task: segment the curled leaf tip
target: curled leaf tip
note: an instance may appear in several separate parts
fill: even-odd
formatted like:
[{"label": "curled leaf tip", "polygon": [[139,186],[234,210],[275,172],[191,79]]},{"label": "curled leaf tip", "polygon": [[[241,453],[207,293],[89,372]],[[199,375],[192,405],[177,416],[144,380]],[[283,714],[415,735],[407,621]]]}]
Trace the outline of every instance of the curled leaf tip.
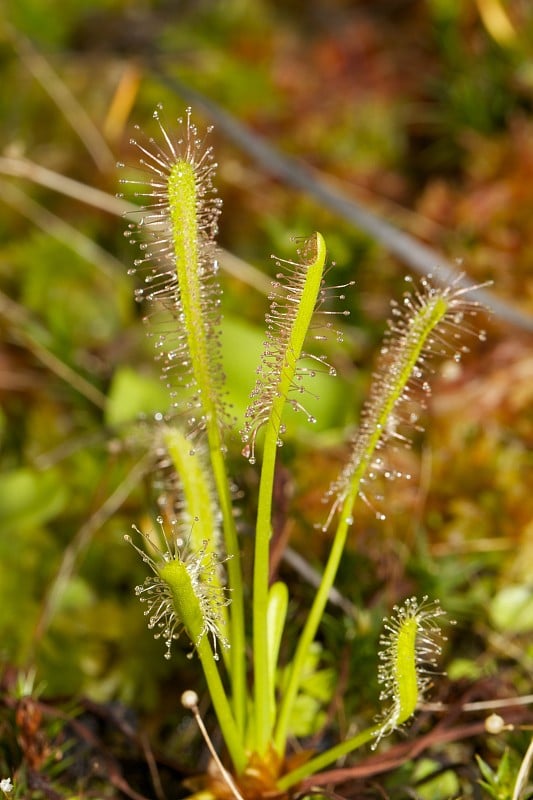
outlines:
[{"label": "curled leaf tip", "polygon": [[431,684],[432,676],[436,674],[436,670],[444,639],[439,622],[445,613],[436,601],[429,601],[425,595],[420,602],[414,597],[409,598],[401,605],[394,607],[392,615],[384,620],[384,632],[380,638],[380,664],[378,670],[378,680],[382,687],[380,699],[389,703],[389,707],[379,718],[380,725],[375,738],[374,749],[382,738],[401,726],[413,715],[420,700]]},{"label": "curled leaf tip", "polygon": [[[302,350],[313,315],[320,303],[323,290],[323,275],[326,253],[324,240],[320,233],[315,233],[303,242],[298,250],[299,262],[277,259],[276,264],[279,270],[272,285],[270,310],[266,316],[267,329],[261,361],[257,371],[258,375],[247,411],[242,436],[244,444],[243,453],[253,464],[255,460],[255,442],[258,431],[268,422],[275,428],[278,446],[282,443],[281,437],[285,429],[281,419],[285,405],[306,414],[310,422],[315,421],[299,398],[305,391],[302,380],[308,371],[299,365],[299,360],[305,355]],[[319,359],[322,365],[326,366],[325,362]]]},{"label": "curled leaf tip", "polygon": [[215,658],[217,658],[217,643],[226,648],[230,646],[222,631],[225,621],[223,611],[230,601],[225,588],[219,583],[219,572],[221,560],[208,546],[207,540],[199,549],[192,550],[178,537],[167,535],[162,518],[158,518],[165,546],[162,550],[149,535],[141,533],[155,554],[151,556],[134,544],[130,536],[126,537],[153,573],[142,584],[135,587],[135,593],[147,607],[143,614],[148,618],[148,627],[155,630],[154,639],[164,638],[166,646],[165,658],[170,659],[172,642],[178,639],[184,629],[195,648],[204,636],[209,635],[212,642]]}]

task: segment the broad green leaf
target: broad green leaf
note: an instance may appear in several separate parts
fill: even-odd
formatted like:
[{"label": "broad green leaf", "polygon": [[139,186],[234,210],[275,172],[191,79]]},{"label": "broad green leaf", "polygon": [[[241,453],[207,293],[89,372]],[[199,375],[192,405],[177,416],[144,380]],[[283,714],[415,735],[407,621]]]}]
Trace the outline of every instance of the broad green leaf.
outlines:
[{"label": "broad green leaf", "polygon": [[158,378],[140,374],[130,367],[121,367],[115,372],[108,395],[105,413],[106,423],[111,426],[119,426],[125,423],[134,421],[142,416],[166,412],[170,404],[169,393]]},{"label": "broad green leaf", "polygon": [[3,533],[23,528],[35,527],[56,516],[65,506],[67,493],[59,473],[53,470],[42,472],[29,468],[20,468],[0,475],[0,524]]},{"label": "broad green leaf", "polygon": [[525,633],[533,630],[533,591],[530,586],[522,585],[506,586],[496,594],[490,605],[490,616],[493,624],[502,632]]}]

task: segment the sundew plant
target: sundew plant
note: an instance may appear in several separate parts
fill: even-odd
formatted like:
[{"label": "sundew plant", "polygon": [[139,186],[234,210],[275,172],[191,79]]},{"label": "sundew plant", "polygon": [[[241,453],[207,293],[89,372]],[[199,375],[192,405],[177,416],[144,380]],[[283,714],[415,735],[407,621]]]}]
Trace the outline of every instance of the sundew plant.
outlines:
[{"label": "sundew plant", "polygon": [[[393,308],[375,377],[346,461],[324,495],[325,517],[308,535],[332,537],[320,584],[296,643],[284,642],[289,595],[285,582],[268,582],[276,457],[285,432],[284,416],[292,408],[315,422],[306,409],[306,382],[316,369],[335,374],[323,356],[307,352],[309,339],[320,340],[335,330],[335,315],[346,313],[331,306],[341,287],[326,286],[335,269],[327,266],[326,245],[320,233],[313,233],[302,243],[294,261],[277,260],[261,360],[256,369],[256,379],[244,421],[234,421],[227,408],[221,357],[221,319],[216,237],[220,205],[214,184],[216,165],[211,147],[193,124],[189,109],[174,133],[160,118],[160,109],[154,115],[159,135],[154,139],[131,139],[140,154],[138,177],[125,179],[143,204],[142,216],[125,233],[139,249],[132,271],[139,277],[138,299],[146,303],[148,326],[171,398],[171,410],[155,431],[165,494],[154,531],[128,537],[151,572],[137,591],[150,627],[165,643],[164,655],[170,659],[174,640],[184,640],[203,675],[225,746],[217,751],[212,745],[198,711],[196,693],[185,692],[182,702],[196,717],[214,760],[216,777],[206,775],[202,789],[209,794],[244,798],[273,793],[280,797],[296,791],[302,781],[367,743],[374,748],[383,737],[402,726],[415,712],[435,673],[442,644],[441,619],[444,613],[436,599],[410,597],[393,609],[385,623],[376,660],[383,707],[369,726],[331,748],[295,759],[290,747],[291,725],[301,690],[307,660],[316,638],[360,501],[371,502],[372,482],[377,474],[394,475],[387,463],[388,448],[409,445],[410,430],[419,429],[419,409],[430,390],[429,381],[435,357],[459,358],[466,349],[461,340],[477,310],[458,281],[441,289],[428,278],[411,288]],[[233,475],[228,475],[227,450],[237,446],[259,474],[252,575],[245,574],[236,522]],[[281,651],[289,660],[279,664]],[[280,692],[280,670],[285,676]]]}]

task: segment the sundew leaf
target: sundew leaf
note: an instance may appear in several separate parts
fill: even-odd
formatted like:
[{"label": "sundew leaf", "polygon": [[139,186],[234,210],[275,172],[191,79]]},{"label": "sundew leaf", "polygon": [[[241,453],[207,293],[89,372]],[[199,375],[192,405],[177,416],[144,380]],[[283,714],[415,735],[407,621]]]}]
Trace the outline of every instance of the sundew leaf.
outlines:
[{"label": "sundew leaf", "polygon": [[[356,496],[368,501],[366,486],[379,474],[389,480],[404,475],[387,466],[382,450],[387,447],[410,447],[413,431],[420,431],[420,415],[431,392],[430,379],[435,358],[449,357],[458,363],[469,348],[460,342],[465,335],[475,333],[479,340],[485,340],[485,330],[474,331],[469,320],[480,312],[478,304],[469,300],[467,295],[472,289],[461,286],[460,277],[444,288],[433,284],[432,275],[427,275],[411,292],[405,292],[401,302],[392,301],[392,313],[381,349],[369,396],[362,409],[358,431],[353,438],[351,455],[338,477],[330,486],[325,497],[325,502],[332,500],[329,516],[324,526],[325,531],[337,510],[348,512],[345,521],[350,525]],[[377,511],[377,517],[384,520],[384,515]]]},{"label": "sundew leaf", "polygon": [[136,290],[136,299],[146,301],[147,321],[155,322],[150,328],[164,380],[169,390],[172,406],[184,421],[191,440],[199,440],[205,432],[222,518],[225,549],[229,560],[228,575],[233,601],[230,611],[231,649],[231,679],[235,705],[235,719],[229,708],[208,642],[197,643],[204,671],[217,696],[212,698],[234,765],[243,768],[244,754],[236,732],[243,729],[245,716],[244,607],[239,547],[225,460],[224,438],[231,423],[227,410],[221,355],[221,291],[218,280],[219,265],[216,248],[216,237],[221,204],[214,182],[216,167],[212,147],[207,146],[192,121],[189,107],[176,132],[167,131],[161,120],[162,109],[159,105],[153,115],[159,130],[159,142],[152,138],[130,139],[139,154],[140,177],[121,181],[139,187],[134,195],[144,203],[138,221],[129,225],[125,236],[135,243],[134,231],[140,236],[139,247],[142,256],[134,260],[134,272],[142,279],[142,287]]},{"label": "sundew leaf", "polygon": [[221,203],[214,182],[216,167],[211,146],[207,147],[191,120],[191,110],[187,109],[185,119],[180,119],[178,133],[168,133],[161,121],[161,106],[153,113],[160,131],[160,141],[131,139],[131,143],[139,152],[140,177],[121,181],[139,187],[134,196],[144,201],[141,219],[129,225],[126,235],[134,245],[139,240],[131,235],[136,231],[140,236],[139,247],[142,257],[135,259],[133,272],[142,277],[142,287],[136,290],[136,299],[145,301],[151,313],[146,319],[151,321],[150,334],[154,336],[158,360],[162,361],[162,373],[173,403],[186,418],[193,433],[206,428],[213,444],[227,424],[220,352],[220,291],[215,240]]},{"label": "sundew leaf", "polygon": [[[221,551],[220,509],[217,500],[216,490],[210,468],[209,455],[203,442],[197,441],[193,449],[185,433],[177,427],[163,426],[161,432],[161,439],[165,449],[165,454],[161,467],[163,472],[167,471],[168,490],[176,492],[180,499],[175,510],[176,515],[173,519],[173,535],[187,541],[190,548],[197,551],[203,550],[217,561],[214,569],[208,558],[203,560],[209,574],[201,576],[222,592],[224,570],[217,556]],[[221,609],[221,613],[226,624],[225,609]]]},{"label": "sundew leaf", "polygon": [[[278,445],[281,441],[280,434],[284,433],[283,413],[286,407],[303,412],[309,422],[317,423],[315,419],[302,402],[302,395],[307,392],[303,381],[308,374],[301,365],[301,359],[307,355],[302,349],[316,311],[324,299],[323,278],[326,254],[325,242],[321,234],[316,232],[306,240],[298,252],[299,260],[294,262],[279,260],[275,263],[280,269],[272,286],[270,309],[266,316],[267,327],[255,384],[250,395],[250,403],[245,414],[245,424],[241,433],[244,444],[243,453],[251,462],[255,464],[255,442],[258,431],[264,426],[268,426],[269,434],[273,434]],[[336,373],[325,361],[317,357],[317,362],[332,374]]]}]

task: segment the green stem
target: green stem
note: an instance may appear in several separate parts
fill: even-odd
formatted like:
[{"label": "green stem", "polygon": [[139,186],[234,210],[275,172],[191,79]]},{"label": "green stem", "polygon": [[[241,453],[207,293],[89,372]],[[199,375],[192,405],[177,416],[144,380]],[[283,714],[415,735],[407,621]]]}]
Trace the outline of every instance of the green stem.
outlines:
[{"label": "green stem", "polygon": [[280,755],[285,752],[286,742],[290,719],[300,684],[302,675],[309,649],[316,635],[338,568],[343,553],[349,526],[347,508],[353,506],[353,499],[351,495],[345,504],[319,588],[307,617],[306,623],[300,636],[291,667],[288,683],[285,687],[279,711],[274,737],[274,747]]},{"label": "green stem", "polygon": [[259,492],[254,559],[253,590],[253,652],[254,674],[255,741],[257,753],[264,756],[270,741],[273,717],[271,706],[272,699],[270,689],[272,678],[269,674],[268,638],[267,628],[269,560],[269,545],[271,534],[271,515],[276,456],[283,411],[294,380],[297,365],[320,291],[326,252],[323,237],[316,232],[311,264],[307,265],[305,278],[290,329],[266,428]]},{"label": "green stem", "polygon": [[208,426],[211,462],[223,520],[223,527],[226,553],[229,557],[227,562],[228,582],[231,594],[231,602],[229,608],[229,631],[232,692],[234,712],[241,737],[244,737],[246,718],[246,677],[245,658],[246,648],[244,618],[244,598],[241,559],[225,464],[222,454],[222,444],[218,427]]},{"label": "green stem", "polygon": [[380,725],[376,725],[366,729],[355,736],[349,739],[311,759],[296,769],[286,774],[278,781],[277,786],[280,791],[285,791],[298,783],[308,777],[315,774],[329,765],[375,738],[380,729]]},{"label": "green stem", "polygon": [[196,648],[200,658],[209,692],[217,717],[223,737],[237,774],[244,772],[247,761],[246,755],[242,742],[242,735],[236,723],[226,696],[217,666],[213,656],[212,649],[208,639],[205,635],[198,644]]},{"label": "green stem", "polygon": [[253,590],[253,652],[254,674],[255,745],[258,753],[264,755],[270,736],[272,720],[269,666],[267,627],[269,558],[269,545],[271,533],[271,506],[277,444],[277,433],[265,439],[259,492],[254,559]]}]

